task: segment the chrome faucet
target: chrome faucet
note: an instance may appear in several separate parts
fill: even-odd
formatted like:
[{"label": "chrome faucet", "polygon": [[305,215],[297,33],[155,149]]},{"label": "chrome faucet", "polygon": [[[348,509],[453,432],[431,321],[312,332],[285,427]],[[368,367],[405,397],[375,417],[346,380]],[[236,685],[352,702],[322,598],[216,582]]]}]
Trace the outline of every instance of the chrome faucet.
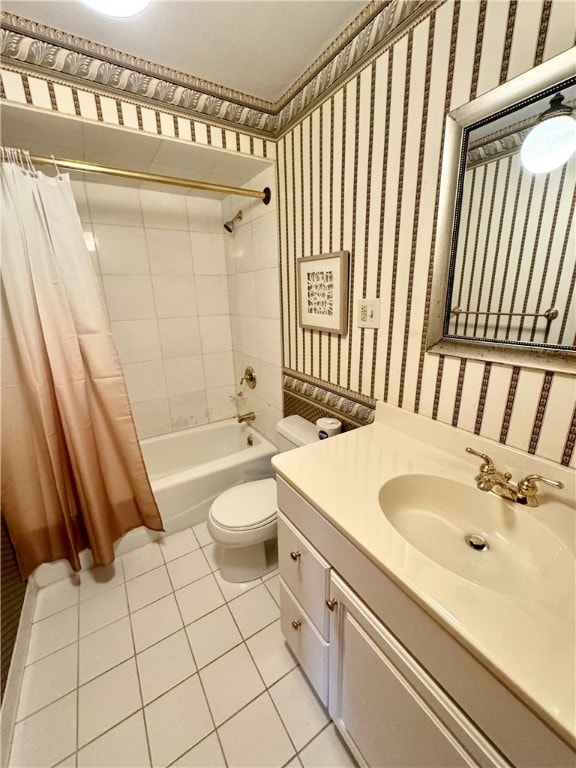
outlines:
[{"label": "chrome faucet", "polygon": [[517,486],[510,482],[512,473],[499,473],[490,457],[467,446],[466,452],[482,458],[483,462],[475,479],[478,489],[485,492],[492,492],[505,499],[531,507],[539,506],[537,495],[538,490],[537,483],[539,482],[561,490],[564,486],[563,483],[547,479],[537,474],[531,474],[519,481]]},{"label": "chrome faucet", "polygon": [[244,414],[238,414],[237,419],[238,423],[241,423],[253,421],[256,417],[256,414],[253,412],[248,412]]}]

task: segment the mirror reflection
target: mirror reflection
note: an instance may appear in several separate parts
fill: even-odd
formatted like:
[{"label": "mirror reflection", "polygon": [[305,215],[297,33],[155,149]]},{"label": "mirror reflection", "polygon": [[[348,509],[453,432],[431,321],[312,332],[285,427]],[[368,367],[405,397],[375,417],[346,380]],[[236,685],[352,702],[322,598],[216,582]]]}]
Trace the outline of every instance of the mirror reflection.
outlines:
[{"label": "mirror reflection", "polygon": [[576,78],[570,78],[497,114],[469,126],[464,131],[444,329],[445,337],[569,348],[576,348],[576,237],[574,223],[576,195],[576,121],[573,116],[576,105]]}]

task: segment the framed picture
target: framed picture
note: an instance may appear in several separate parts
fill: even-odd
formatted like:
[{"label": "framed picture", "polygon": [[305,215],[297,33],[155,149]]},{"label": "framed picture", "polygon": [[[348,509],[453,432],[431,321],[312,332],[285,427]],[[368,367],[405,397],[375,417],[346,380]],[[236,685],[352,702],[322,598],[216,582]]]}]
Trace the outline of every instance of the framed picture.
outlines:
[{"label": "framed picture", "polygon": [[348,275],[349,255],[348,251],[343,251],[302,258],[298,260],[298,289],[299,323],[300,327],[324,331],[337,334],[346,335],[348,323]]}]

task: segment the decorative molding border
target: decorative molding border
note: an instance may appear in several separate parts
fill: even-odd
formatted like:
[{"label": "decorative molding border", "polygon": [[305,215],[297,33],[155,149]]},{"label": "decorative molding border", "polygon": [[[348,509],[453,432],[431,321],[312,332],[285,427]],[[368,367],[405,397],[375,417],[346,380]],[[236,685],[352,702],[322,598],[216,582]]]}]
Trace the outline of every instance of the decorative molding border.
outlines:
[{"label": "decorative molding border", "polygon": [[310,405],[323,409],[328,413],[347,420],[356,426],[361,426],[371,423],[374,419],[376,401],[372,398],[347,390],[342,387],[330,384],[290,369],[283,369],[283,388],[285,396],[290,395],[306,400]]},{"label": "decorative molding border", "polygon": [[147,105],[174,110],[239,129],[247,129],[269,138],[275,138],[305,110],[311,107],[379,50],[408,19],[428,13],[437,4],[422,0],[372,0],[366,7],[283,95],[277,102],[269,102],[124,53],[0,10],[0,56],[14,69],[46,76],[48,72],[55,74],[65,83],[100,89],[105,93],[136,99]]}]

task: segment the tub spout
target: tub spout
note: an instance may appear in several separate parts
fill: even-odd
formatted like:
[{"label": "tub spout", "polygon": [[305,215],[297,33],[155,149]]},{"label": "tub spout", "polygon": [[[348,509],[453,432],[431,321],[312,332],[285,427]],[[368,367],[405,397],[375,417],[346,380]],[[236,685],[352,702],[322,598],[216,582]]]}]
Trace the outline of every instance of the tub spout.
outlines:
[{"label": "tub spout", "polygon": [[238,419],[238,423],[241,423],[253,421],[256,417],[256,414],[253,412],[248,412],[244,414],[238,414],[237,421]]}]

